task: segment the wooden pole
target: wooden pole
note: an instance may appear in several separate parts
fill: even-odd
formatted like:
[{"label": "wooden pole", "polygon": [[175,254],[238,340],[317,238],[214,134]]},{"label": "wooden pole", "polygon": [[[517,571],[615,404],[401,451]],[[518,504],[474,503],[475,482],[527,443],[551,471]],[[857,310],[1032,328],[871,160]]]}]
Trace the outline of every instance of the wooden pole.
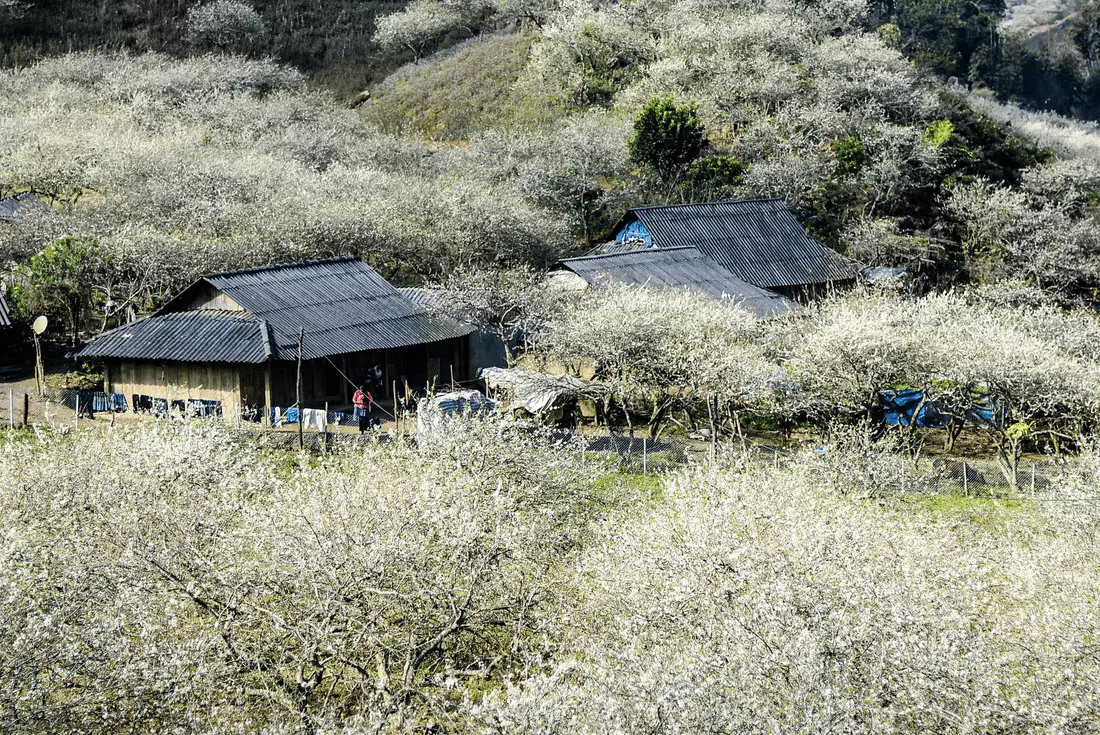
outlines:
[{"label": "wooden pole", "polygon": [[9,428],[14,430],[15,426],[14,411],[14,390],[9,390]]},{"label": "wooden pole", "polygon": [[324,405],[325,418],[322,424],[322,449],[323,453],[327,453],[328,440],[327,421],[329,413],[329,404],[327,400]]},{"label": "wooden pole", "polygon": [[304,431],[303,410],[301,400],[302,376],[302,361],[304,332],[304,328],[300,328],[298,340],[297,361],[296,388],[296,404],[298,415],[298,442],[299,450],[304,449]]},{"label": "wooden pole", "polygon": [[968,485],[968,476],[967,465],[965,460],[962,465],[964,495],[969,498]]},{"label": "wooden pole", "polygon": [[23,426],[25,427],[29,425],[29,394],[24,392],[23,409]]},{"label": "wooden pole", "polygon": [[715,413],[715,405],[717,401],[717,397],[708,397],[708,414],[711,433],[711,442],[710,457],[712,464],[716,458],[717,429]]},{"label": "wooden pole", "polygon": [[44,372],[42,361],[40,343],[37,333],[32,330],[32,334],[34,338],[34,343],[36,352],[35,375],[38,392],[40,396],[43,394]]},{"label": "wooden pole", "polygon": [[265,397],[264,414],[261,421],[261,425],[271,428],[275,425],[271,413],[273,407],[272,396],[272,363],[269,357],[265,365],[264,380],[265,378]]}]

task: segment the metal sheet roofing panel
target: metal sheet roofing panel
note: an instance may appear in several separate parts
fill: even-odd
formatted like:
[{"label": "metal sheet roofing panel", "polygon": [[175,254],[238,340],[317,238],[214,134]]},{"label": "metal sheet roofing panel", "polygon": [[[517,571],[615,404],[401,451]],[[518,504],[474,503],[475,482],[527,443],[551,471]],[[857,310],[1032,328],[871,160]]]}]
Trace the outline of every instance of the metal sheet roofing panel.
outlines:
[{"label": "metal sheet roofing panel", "polygon": [[10,309],[6,301],[3,293],[0,293],[0,327],[12,326],[12,318]]},{"label": "metal sheet roofing panel", "polygon": [[617,230],[635,220],[642,222],[657,248],[694,247],[745,281],[764,288],[806,285],[854,279],[855,269],[849,261],[810,237],[784,203],[774,200],[732,201],[637,208],[629,211]]},{"label": "metal sheet roofing panel", "polygon": [[587,256],[563,260],[560,265],[595,285],[611,281],[628,284],[643,284],[658,287],[689,288],[720,299],[726,299],[747,309],[760,318],[782,315],[796,311],[797,305],[784,297],[755,286],[739,278],[716,262],[691,247],[651,248],[604,255]]},{"label": "metal sheet roofing panel", "polygon": [[9,221],[13,220],[29,207],[46,207],[45,203],[34,194],[29,192],[25,192],[16,195],[0,199],[0,221]]},{"label": "metal sheet roofing panel", "polygon": [[205,310],[168,313],[145,318],[99,335],[74,354],[78,356],[192,362],[258,363],[265,360],[261,330],[263,325],[259,319],[247,313]]},{"label": "metal sheet roofing panel", "polygon": [[[407,298],[358,257],[273,266],[211,275],[199,280],[219,289],[249,313],[266,322],[269,328],[274,359],[296,359],[299,330],[304,330],[303,356],[308,359],[331,355],[441,341],[470,333],[472,328],[430,313]],[[167,313],[181,306],[185,299],[187,290],[157,313]]]}]

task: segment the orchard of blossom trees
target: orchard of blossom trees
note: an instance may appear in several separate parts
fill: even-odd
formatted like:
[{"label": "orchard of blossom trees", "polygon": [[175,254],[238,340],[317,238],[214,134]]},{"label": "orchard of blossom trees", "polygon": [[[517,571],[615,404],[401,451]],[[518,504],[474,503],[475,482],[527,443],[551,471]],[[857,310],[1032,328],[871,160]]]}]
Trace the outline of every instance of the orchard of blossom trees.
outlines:
[{"label": "orchard of blossom trees", "polygon": [[[149,312],[202,272],[356,254],[397,284],[440,286],[439,308],[501,336],[512,364],[569,370],[601,382],[598,422],[638,435],[710,430],[709,458],[657,475],[637,475],[534,421],[457,420],[429,446],[382,440],[322,456],[262,449],[237,432],[195,421],[0,432],[0,731],[577,734],[936,733],[1091,733],[1100,730],[1100,572],[1100,316],[1100,133],[1079,121],[1017,109],[923,73],[904,56],[911,28],[872,28],[872,7],[849,0],[501,0],[384,2],[370,43],[413,63],[349,105],[292,66],[264,57],[298,22],[286,3],[178,3],[178,41],[162,52],[87,50],[0,69],[0,196],[30,192],[39,198],[0,226],[1,281],[21,332],[35,313],[51,316],[51,338],[71,343]],[[603,240],[626,208],[648,203],[782,196],[814,236],[863,264],[906,268],[907,288],[856,287],[763,322],[728,302],[685,291],[607,285],[577,293],[547,288],[546,268]],[[967,449],[994,457],[1010,491],[997,499],[938,492],[915,474],[926,441],[941,437],[949,454],[965,430]],[[939,428],[884,427],[882,391],[917,389],[943,420]],[[1041,497],[1014,492],[1026,453],[1052,458]],[[789,460],[766,467],[750,461],[746,436],[757,430],[787,446]],[[38,17],[39,3],[0,2],[0,18]],[[465,92],[439,100],[416,85],[451,83]],[[467,105],[450,119],[436,106]]]},{"label": "orchard of blossom trees", "polygon": [[1097,658],[1098,457],[1068,468],[1042,502],[951,499],[917,492],[900,458],[840,438],[782,468],[746,468],[733,457],[642,483],[551,439],[496,419],[457,424],[428,450],[392,445],[318,458],[262,452],[220,429],[196,424],[0,437],[0,723],[6,732],[117,730],[144,732],[748,733],[834,730],[865,733],[1090,732],[1100,726],[1100,665]]}]

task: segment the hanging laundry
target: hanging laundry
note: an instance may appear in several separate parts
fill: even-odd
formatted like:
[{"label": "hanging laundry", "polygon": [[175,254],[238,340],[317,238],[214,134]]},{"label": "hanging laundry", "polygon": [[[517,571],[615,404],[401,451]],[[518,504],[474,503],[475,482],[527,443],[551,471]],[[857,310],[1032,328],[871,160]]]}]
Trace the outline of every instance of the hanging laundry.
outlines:
[{"label": "hanging laundry", "polygon": [[304,428],[321,432],[325,430],[327,418],[325,411],[321,409],[303,409],[303,424]]}]

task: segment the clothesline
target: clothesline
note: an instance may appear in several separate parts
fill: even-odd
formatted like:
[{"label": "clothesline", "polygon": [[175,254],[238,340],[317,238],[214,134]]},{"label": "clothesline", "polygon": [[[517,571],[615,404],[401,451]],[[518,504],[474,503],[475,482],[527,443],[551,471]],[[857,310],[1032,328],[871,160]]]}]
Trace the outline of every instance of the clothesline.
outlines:
[{"label": "clothesline", "polygon": [[[354,389],[358,390],[359,386],[348,377],[327,355],[325,358],[329,363]],[[378,406],[379,410],[395,420],[397,419],[393,414],[387,411],[379,405]]]}]

